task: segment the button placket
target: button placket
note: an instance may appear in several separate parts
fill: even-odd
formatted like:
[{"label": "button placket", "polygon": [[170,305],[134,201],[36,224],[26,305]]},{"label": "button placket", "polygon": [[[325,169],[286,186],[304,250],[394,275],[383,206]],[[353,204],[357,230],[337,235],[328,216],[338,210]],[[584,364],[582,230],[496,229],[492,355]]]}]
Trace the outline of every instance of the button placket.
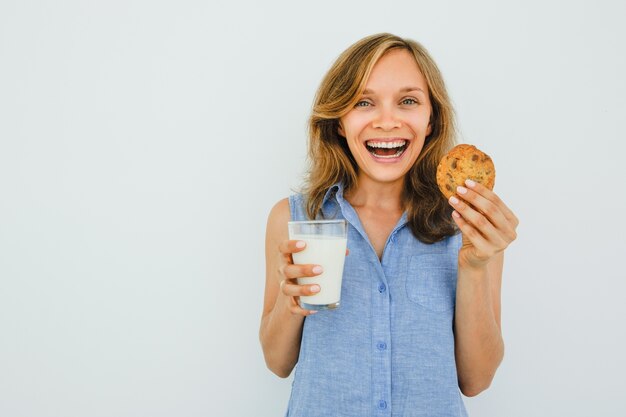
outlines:
[{"label": "button placket", "polygon": [[383,265],[377,259],[375,263],[372,259],[372,265],[376,273],[372,275],[379,280],[373,282],[372,289],[374,294],[378,291],[378,296],[372,297],[372,343],[371,348],[374,353],[372,365],[372,375],[377,375],[373,380],[373,391],[372,406],[376,410],[378,415],[388,415],[391,411],[388,402],[391,397],[391,353],[389,348],[389,344],[391,340],[391,330],[389,324],[389,319],[391,312],[389,289],[387,281],[390,271]]}]

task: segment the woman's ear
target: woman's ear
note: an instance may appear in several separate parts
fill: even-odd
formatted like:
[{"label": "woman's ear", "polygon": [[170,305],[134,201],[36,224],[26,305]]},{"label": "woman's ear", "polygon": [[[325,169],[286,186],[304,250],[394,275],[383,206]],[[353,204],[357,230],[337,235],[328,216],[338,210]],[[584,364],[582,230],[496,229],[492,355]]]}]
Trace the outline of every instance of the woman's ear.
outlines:
[{"label": "woman's ear", "polygon": [[345,138],[345,134],[340,120],[338,122],[338,126],[337,131],[339,135]]}]

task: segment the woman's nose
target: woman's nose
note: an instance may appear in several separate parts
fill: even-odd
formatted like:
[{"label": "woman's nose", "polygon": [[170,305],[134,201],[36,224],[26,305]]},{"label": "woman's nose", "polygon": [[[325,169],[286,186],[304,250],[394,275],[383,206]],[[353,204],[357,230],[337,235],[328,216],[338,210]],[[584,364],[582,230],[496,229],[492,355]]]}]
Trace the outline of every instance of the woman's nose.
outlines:
[{"label": "woman's nose", "polygon": [[373,122],[373,128],[379,128],[383,130],[388,131],[401,127],[401,123],[399,119],[395,113],[394,109],[385,106],[379,108],[376,117]]}]

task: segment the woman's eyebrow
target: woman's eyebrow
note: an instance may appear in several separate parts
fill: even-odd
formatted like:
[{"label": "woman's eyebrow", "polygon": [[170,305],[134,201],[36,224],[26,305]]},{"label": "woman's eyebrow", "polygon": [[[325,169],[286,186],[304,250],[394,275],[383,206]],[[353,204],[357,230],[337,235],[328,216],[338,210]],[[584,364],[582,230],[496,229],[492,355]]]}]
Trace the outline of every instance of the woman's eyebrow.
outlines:
[{"label": "woman's eyebrow", "polygon": [[[401,92],[405,92],[418,91],[422,93],[424,93],[424,92],[421,88],[412,86],[408,86],[410,87],[405,87],[399,90]],[[365,89],[362,94],[365,95],[374,95],[375,93],[373,90],[369,89]]]},{"label": "woman's eyebrow", "polygon": [[423,93],[425,92],[420,88],[418,87],[406,87],[400,90],[402,92],[419,91]]}]

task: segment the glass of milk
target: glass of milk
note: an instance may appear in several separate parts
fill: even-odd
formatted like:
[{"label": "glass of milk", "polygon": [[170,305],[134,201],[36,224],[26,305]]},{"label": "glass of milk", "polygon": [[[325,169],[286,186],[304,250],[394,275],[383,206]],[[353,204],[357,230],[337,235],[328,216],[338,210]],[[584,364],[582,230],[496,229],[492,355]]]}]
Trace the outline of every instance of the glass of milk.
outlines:
[{"label": "glass of milk", "polygon": [[305,277],[296,279],[299,285],[316,284],[320,285],[320,291],[314,295],[300,297],[300,304],[302,308],[312,310],[319,310],[334,309],[339,307],[340,301],[343,270],[347,244],[347,225],[345,220],[316,220],[312,221],[289,221],[288,226],[290,240],[301,240],[307,243],[304,250],[292,254],[294,264],[314,264],[322,266],[324,272],[314,277]]}]

